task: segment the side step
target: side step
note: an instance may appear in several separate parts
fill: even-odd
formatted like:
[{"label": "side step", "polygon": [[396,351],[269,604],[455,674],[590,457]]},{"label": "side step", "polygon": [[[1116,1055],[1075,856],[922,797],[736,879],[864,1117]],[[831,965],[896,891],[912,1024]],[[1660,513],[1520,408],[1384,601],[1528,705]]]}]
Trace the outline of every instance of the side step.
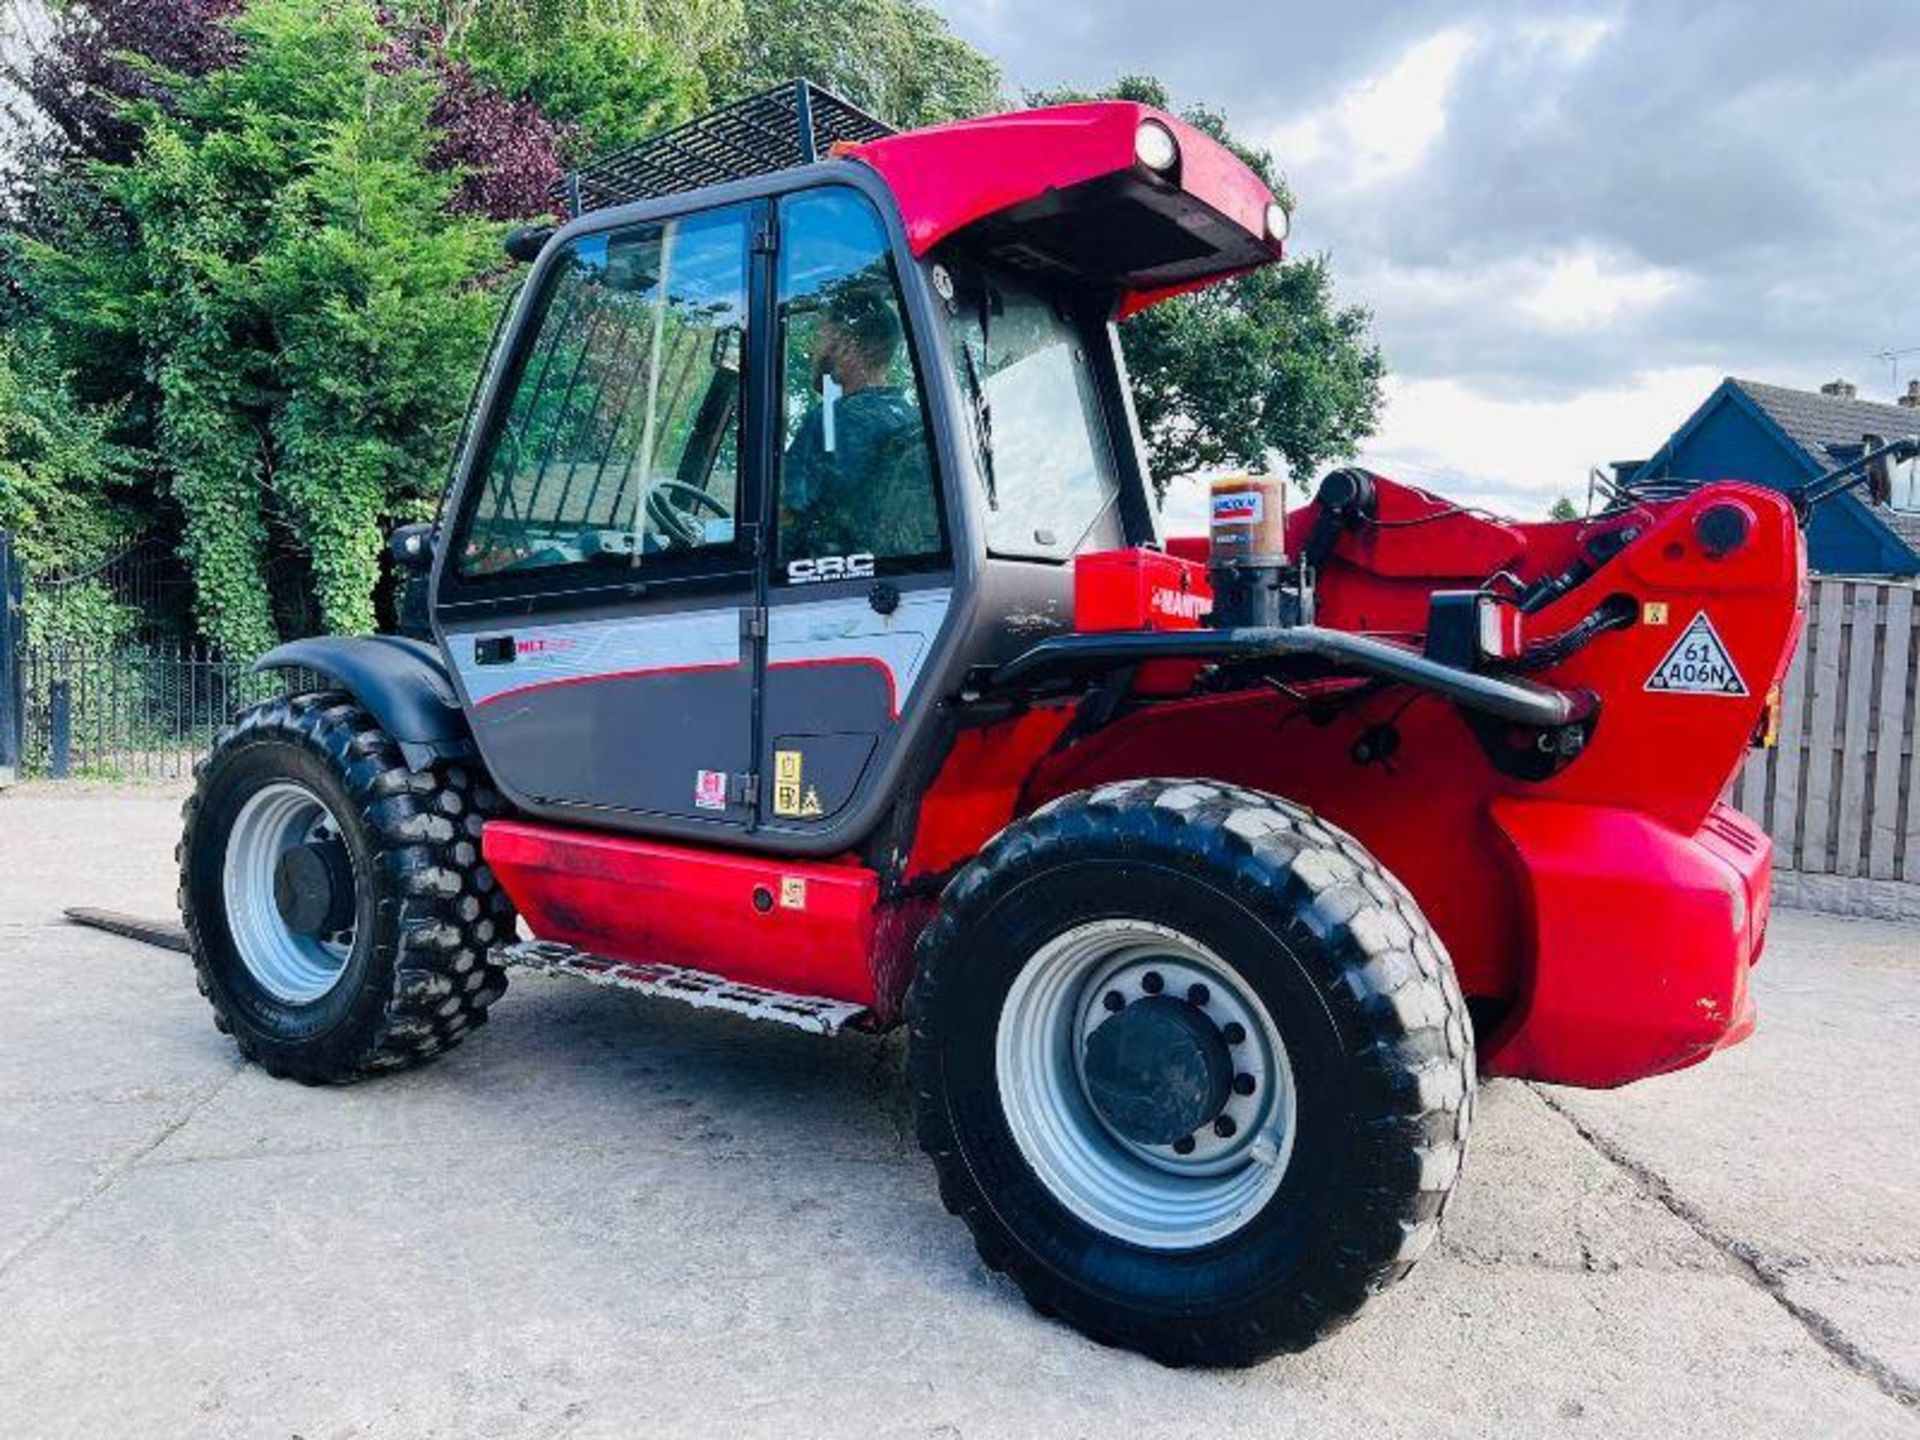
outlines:
[{"label": "side step", "polygon": [[601,957],[556,942],[530,940],[495,946],[491,957],[500,964],[557,974],[576,975],[593,983],[684,1002],[696,1008],[723,1010],[755,1019],[781,1023],[821,1035],[832,1036],[868,1013],[865,1007],[855,1003],[787,993],[736,983],[714,974],[668,964],[624,962]]}]

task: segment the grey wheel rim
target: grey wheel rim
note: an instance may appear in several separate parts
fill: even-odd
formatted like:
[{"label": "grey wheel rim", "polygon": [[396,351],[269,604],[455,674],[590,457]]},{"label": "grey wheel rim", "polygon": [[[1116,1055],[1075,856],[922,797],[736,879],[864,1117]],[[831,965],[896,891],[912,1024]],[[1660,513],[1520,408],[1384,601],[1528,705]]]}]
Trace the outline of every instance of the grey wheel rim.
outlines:
[{"label": "grey wheel rim", "polygon": [[236,816],[228,837],[223,868],[223,896],[229,930],[237,953],[250,976],[274,999],[293,1005],[311,1004],[331,992],[342,981],[353,946],[356,926],[324,937],[297,933],[285,922],[275,898],[275,874],[282,855],[294,846],[341,837],[341,827],[329,808],[307,787],[287,780],[265,786],[247,799]]},{"label": "grey wheel rim", "polygon": [[[1003,1113],[1023,1155],[1050,1193],[1081,1220],[1110,1237],[1159,1251],[1195,1248],[1229,1236],[1253,1219],[1279,1189],[1290,1160],[1295,1132],[1295,1089],[1286,1047],[1265,1005],[1237,970],[1190,936],[1153,922],[1118,917],[1087,923],[1060,934],[1034,953],[1011,986],[1002,1007],[996,1038],[996,1074]],[[1211,1122],[1176,1146],[1140,1144],[1109,1126],[1090,1098],[1084,1066],[1087,1039],[1116,1005],[1162,994],[1196,997],[1197,1007],[1229,1040],[1237,1084],[1220,1115],[1229,1123]]]}]

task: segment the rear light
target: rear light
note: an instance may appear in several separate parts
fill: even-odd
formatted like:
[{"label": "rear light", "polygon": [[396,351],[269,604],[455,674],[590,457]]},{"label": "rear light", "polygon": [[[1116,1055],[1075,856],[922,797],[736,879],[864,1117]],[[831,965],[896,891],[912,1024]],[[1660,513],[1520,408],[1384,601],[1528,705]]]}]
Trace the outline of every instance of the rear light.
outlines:
[{"label": "rear light", "polygon": [[1288,237],[1290,230],[1290,215],[1286,208],[1275,200],[1266,207],[1265,220],[1268,238],[1275,243],[1284,242]]},{"label": "rear light", "polygon": [[1148,169],[1163,174],[1173,169],[1179,158],[1178,144],[1172,132],[1159,121],[1149,119],[1141,122],[1136,132],[1135,151],[1137,160]]}]

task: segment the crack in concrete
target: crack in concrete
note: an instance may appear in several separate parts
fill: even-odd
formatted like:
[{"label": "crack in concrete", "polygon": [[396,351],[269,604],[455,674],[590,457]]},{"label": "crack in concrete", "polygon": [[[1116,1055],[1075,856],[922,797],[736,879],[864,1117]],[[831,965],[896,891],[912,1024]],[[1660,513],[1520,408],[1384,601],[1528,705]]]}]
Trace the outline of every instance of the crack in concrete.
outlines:
[{"label": "crack in concrete", "polygon": [[1634,1180],[1644,1195],[1661,1205],[1729,1260],[1732,1269],[1769,1297],[1808,1334],[1809,1338],[1835,1361],[1873,1384],[1881,1393],[1906,1408],[1920,1407],[1920,1388],[1848,1337],[1833,1320],[1787,1294],[1785,1272],[1802,1266],[1777,1266],[1751,1245],[1725,1232],[1698,1208],[1679,1195],[1663,1175],[1590,1126],[1538,1086],[1528,1086],[1595,1151]]},{"label": "crack in concrete", "polygon": [[231,1083],[248,1062],[235,1055],[226,1074],[198,1090],[182,1108],[170,1117],[151,1135],[102,1169],[80,1194],[60,1206],[0,1258],[0,1282],[4,1282],[15,1269],[62,1230],[148,1156],[161,1147]]}]

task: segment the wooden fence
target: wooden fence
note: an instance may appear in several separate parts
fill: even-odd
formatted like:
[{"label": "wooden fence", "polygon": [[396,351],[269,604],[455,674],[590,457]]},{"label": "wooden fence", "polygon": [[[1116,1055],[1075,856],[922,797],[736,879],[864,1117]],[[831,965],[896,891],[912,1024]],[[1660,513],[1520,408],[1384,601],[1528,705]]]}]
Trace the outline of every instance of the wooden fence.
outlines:
[{"label": "wooden fence", "polygon": [[1731,801],[1773,835],[1778,896],[1785,903],[1904,919],[1920,919],[1920,699],[1915,674],[1920,665],[1920,597],[1912,583],[1822,576],[1812,583],[1805,635],[1784,687],[1780,735],[1775,749],[1753,752],[1730,788]]}]

